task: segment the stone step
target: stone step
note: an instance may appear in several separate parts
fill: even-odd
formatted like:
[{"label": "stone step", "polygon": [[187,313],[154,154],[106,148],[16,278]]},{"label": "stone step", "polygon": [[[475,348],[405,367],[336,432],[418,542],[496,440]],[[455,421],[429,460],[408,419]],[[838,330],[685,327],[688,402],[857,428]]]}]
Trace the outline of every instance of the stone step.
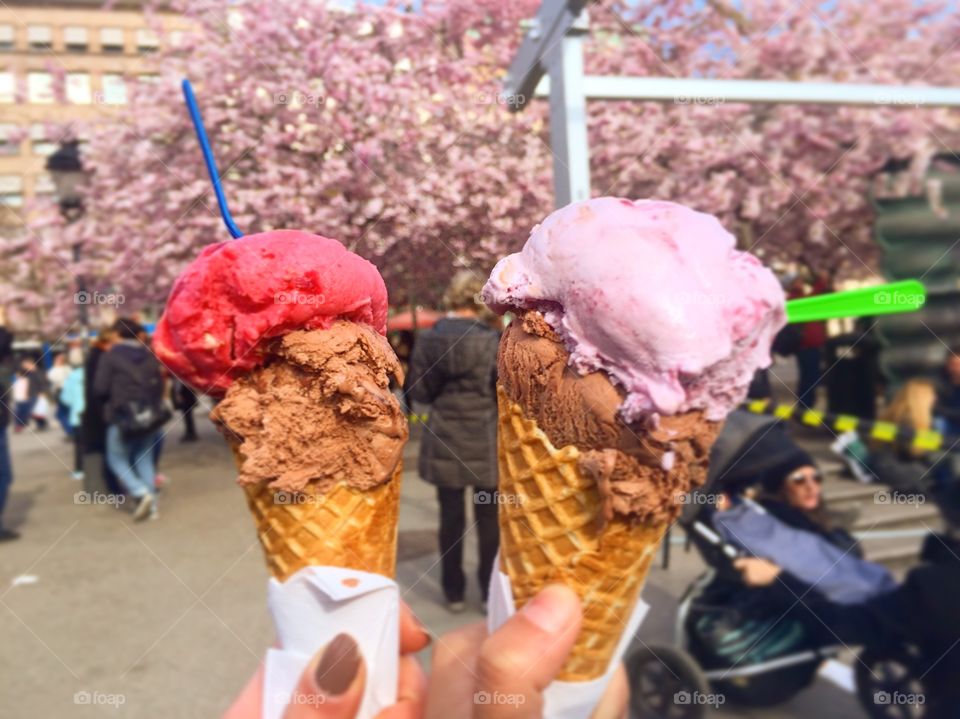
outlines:
[{"label": "stone step", "polygon": [[881,485],[873,484],[866,484],[855,481],[833,479],[827,478],[824,483],[823,490],[824,500],[829,506],[833,506],[865,501],[872,502],[877,492],[883,489]]},{"label": "stone step", "polygon": [[936,506],[931,502],[907,503],[897,502],[890,499],[885,501],[878,499],[888,495],[881,493],[876,501],[872,499],[848,506],[860,509],[860,514],[853,525],[853,530],[877,530],[903,528],[912,528],[937,530],[941,525],[941,518]]},{"label": "stone step", "polygon": [[917,563],[924,540],[924,535],[917,536],[894,536],[864,537],[860,539],[861,544],[866,559],[883,564],[892,570],[904,570]]}]

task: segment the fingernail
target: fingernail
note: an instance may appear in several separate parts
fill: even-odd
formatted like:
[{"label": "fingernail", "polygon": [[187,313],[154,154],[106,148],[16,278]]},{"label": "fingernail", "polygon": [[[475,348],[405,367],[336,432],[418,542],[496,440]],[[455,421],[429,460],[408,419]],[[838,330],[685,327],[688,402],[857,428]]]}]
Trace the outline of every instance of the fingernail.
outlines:
[{"label": "fingernail", "polygon": [[337,696],[345,693],[359,673],[361,658],[357,642],[349,635],[341,632],[328,645],[320,659],[314,675],[317,688],[324,694],[330,696]]},{"label": "fingernail", "polygon": [[571,621],[571,590],[559,585],[549,585],[522,607],[521,612],[525,618],[542,630],[548,633],[555,633],[561,631]]},{"label": "fingernail", "polygon": [[432,634],[425,624],[421,621],[417,615],[411,612],[411,616],[412,615],[419,628],[425,637],[428,643],[432,642],[433,637]]}]

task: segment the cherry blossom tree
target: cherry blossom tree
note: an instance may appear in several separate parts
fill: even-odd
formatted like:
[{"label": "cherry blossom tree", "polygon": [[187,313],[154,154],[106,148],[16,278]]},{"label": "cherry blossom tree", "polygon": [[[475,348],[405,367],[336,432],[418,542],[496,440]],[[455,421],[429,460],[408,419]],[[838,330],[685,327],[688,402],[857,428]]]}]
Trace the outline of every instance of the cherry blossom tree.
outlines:
[{"label": "cherry blossom tree", "polygon": [[[44,316],[45,330],[54,332],[74,319],[71,277],[82,272],[93,290],[124,294],[127,311],[161,307],[174,278],[203,245],[227,239],[180,94],[179,80],[186,75],[194,82],[236,222],[245,233],[292,227],[335,237],[379,265],[395,303],[434,302],[456,266],[468,266],[485,273],[498,257],[519,247],[531,229],[553,206],[547,103],[535,99],[522,113],[509,113],[499,93],[502,78],[524,31],[520,21],[535,14],[538,0],[424,0],[414,9],[395,4],[337,9],[326,3],[209,0],[177,6],[195,21],[195,31],[142,61],[159,79],[131,84],[129,102],[111,122],[83,129],[85,162],[91,171],[85,217],[67,228],[40,211],[24,239],[4,249],[4,266],[19,266],[30,256],[34,274],[4,272],[6,297]],[[891,158],[911,160],[918,174],[930,156],[955,145],[957,123],[948,111],[919,107],[832,107],[743,105],[716,98],[680,98],[668,103],[592,102],[589,114],[593,194],[669,198],[717,214],[745,246],[773,261],[796,260],[861,276],[872,273],[876,254],[871,239],[870,178]],[[591,35],[586,48],[587,71],[593,74],[718,77],[948,85],[958,73],[957,22],[941,2],[890,0],[809,5],[781,0],[708,1],[672,0],[608,1],[590,5]],[[37,287],[37,272],[55,271],[59,282]],[[70,248],[80,243],[82,262],[73,263]]]},{"label": "cherry blossom tree", "polygon": [[[719,215],[744,246],[771,260],[798,261],[816,270],[837,270],[844,275],[873,276],[878,252],[872,238],[871,179],[892,159],[907,162],[918,180],[931,156],[959,148],[957,111],[899,104],[896,90],[877,92],[876,107],[730,104],[722,98],[676,98],[675,103],[610,103],[590,116],[594,193],[672,198]],[[768,0],[690,2],[672,0],[595,6],[593,47],[587,61],[589,73],[936,86],[955,85],[960,62],[960,47],[955,43],[958,22],[948,3],[889,0],[878,2],[811,3]]]}]

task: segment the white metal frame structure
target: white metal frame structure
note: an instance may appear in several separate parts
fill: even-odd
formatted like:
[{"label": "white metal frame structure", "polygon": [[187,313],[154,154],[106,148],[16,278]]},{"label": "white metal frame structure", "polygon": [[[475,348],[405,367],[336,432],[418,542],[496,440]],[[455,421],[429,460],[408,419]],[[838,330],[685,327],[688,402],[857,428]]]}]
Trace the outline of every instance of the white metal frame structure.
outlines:
[{"label": "white metal frame structure", "polygon": [[797,103],[835,105],[914,105],[928,107],[960,107],[960,89],[938,87],[738,80],[680,79],[664,77],[586,76],[583,70],[583,40],[589,29],[585,0],[544,0],[510,66],[503,88],[504,99],[511,110],[520,112],[533,96],[548,97],[550,106],[551,147],[554,157],[554,184],[557,207],[590,198],[589,149],[587,135],[587,100],[677,101],[711,99],[743,103]]}]

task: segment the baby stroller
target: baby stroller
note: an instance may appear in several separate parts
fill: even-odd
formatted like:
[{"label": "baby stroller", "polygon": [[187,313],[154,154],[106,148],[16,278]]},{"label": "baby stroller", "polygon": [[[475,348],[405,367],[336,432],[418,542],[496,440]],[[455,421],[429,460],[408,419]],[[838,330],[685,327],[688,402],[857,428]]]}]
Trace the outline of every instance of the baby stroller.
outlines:
[{"label": "baby stroller", "polygon": [[[752,602],[753,592],[745,591],[732,561],[740,555],[738,549],[725,541],[709,521],[714,510],[711,502],[700,502],[694,496],[679,524],[709,567],[686,590],[679,603],[674,624],[674,646],[642,646],[628,656],[626,663],[631,685],[631,703],[634,715],[646,719],[699,719],[724,702],[756,707],[780,704],[811,684],[824,661],[836,657],[845,647],[823,629],[823,625],[801,606],[795,611],[770,613]],[[710,475],[700,495],[708,499],[719,492],[736,495],[765,471],[779,465],[783,458],[774,451],[746,453],[766,434],[784,432],[775,419],[738,411],[732,413],[712,453]],[[856,668],[857,694],[868,715],[880,719],[922,717],[915,706],[885,704],[876,697],[919,693],[909,647],[895,652],[863,650]],[[767,446],[777,448],[778,442],[767,442]],[[790,448],[789,440],[778,445]]]}]

